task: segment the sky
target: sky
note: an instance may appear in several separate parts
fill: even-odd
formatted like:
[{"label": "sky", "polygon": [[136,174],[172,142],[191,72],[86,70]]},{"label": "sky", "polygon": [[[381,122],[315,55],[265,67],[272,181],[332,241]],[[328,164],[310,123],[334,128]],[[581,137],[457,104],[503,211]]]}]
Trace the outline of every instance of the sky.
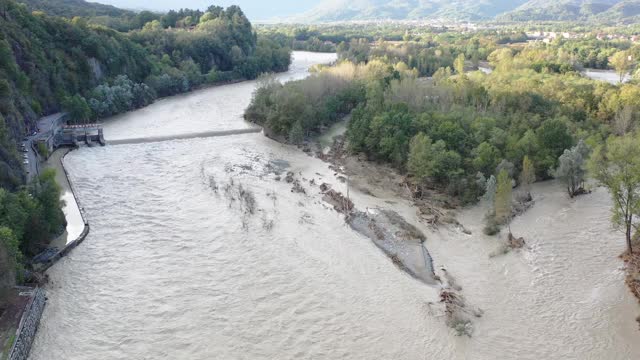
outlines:
[{"label": "sky", "polygon": [[165,11],[172,9],[187,8],[198,8],[204,10],[211,4],[226,7],[230,5],[239,5],[251,21],[261,20],[267,20],[279,17],[281,18],[302,13],[310,9],[320,1],[318,0],[215,0],[155,0],[151,1],[147,0],[89,0],[89,1],[112,5],[121,8],[138,10],[143,9]]}]

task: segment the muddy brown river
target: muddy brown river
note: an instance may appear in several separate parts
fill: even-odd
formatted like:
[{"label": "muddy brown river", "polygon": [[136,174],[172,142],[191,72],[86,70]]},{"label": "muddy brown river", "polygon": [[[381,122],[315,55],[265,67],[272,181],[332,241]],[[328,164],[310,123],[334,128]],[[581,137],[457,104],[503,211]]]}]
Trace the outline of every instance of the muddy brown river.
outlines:
[{"label": "muddy brown river", "polygon": [[[545,183],[534,186],[535,206],[512,223],[514,234],[525,237],[529,248],[497,257],[489,257],[498,247],[498,238],[482,236],[483,204],[460,211],[459,218],[472,235],[445,226],[434,232],[418,221],[414,207],[382,189],[373,189],[373,196],[350,189],[356,207],[393,209],[425,232],[436,269],[443,267],[456,278],[467,301],[485,312],[474,324],[473,337],[459,337],[447,326],[438,301],[439,288],[421,283],[400,270],[370,240],[353,231],[323,199],[314,183],[327,182],[343,192],[346,188],[324,162],[256,133],[81,149],[68,155],[65,162],[92,227],[86,241],[48,271],[52,280],[47,286],[48,301],[31,354],[31,360],[69,359],[558,359],[640,359],[640,334],[636,320],[640,307],[623,284],[622,262],[616,257],[625,249],[622,235],[609,228],[609,196],[602,188],[578,199],[568,199],[559,183]],[[166,100],[109,121],[104,128],[107,140],[249,128],[240,116],[249,102],[255,81],[198,91]],[[280,79],[302,78],[310,64],[332,61],[336,55],[296,53],[292,70]],[[307,194],[291,192],[291,185],[275,179],[283,171],[293,171],[302,182]],[[238,194],[239,188],[254,195],[252,212]]]}]

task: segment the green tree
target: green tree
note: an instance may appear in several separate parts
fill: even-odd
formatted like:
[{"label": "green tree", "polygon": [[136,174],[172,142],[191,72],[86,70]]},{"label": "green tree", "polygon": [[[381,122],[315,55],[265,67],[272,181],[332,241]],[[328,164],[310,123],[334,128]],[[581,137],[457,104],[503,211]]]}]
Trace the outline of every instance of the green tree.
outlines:
[{"label": "green tree", "polygon": [[302,126],[302,122],[299,120],[294,123],[289,132],[288,139],[289,142],[296,145],[301,144],[304,140],[304,131]]},{"label": "green tree", "polygon": [[424,182],[433,172],[434,165],[433,162],[433,157],[431,153],[432,142],[430,138],[423,133],[419,133],[411,139],[410,146],[410,151],[407,166],[410,173],[417,178],[420,182]]},{"label": "green tree", "polygon": [[586,164],[589,154],[589,150],[585,143],[581,140],[578,145],[570,149],[565,150],[563,154],[559,158],[559,166],[551,173],[555,178],[560,179],[566,184],[568,193],[572,197],[576,196],[581,188],[583,187],[586,171]]},{"label": "green tree", "polygon": [[6,279],[11,281],[15,281],[16,272],[22,268],[23,256],[19,248],[19,242],[18,240],[10,228],[6,227],[0,226],[0,248],[1,246],[0,252],[6,251],[7,261],[5,264],[2,260],[2,256],[0,256],[0,271],[4,271],[9,272],[14,279]]},{"label": "green tree", "polygon": [[501,224],[507,223],[510,220],[512,208],[512,180],[507,171],[503,169],[499,173],[497,179],[497,184],[496,193],[494,201],[495,217],[497,222]]},{"label": "green tree", "polygon": [[85,98],[77,94],[70,97],[65,98],[62,103],[63,108],[68,114],[70,120],[76,123],[86,123],[92,116],[92,112]]},{"label": "green tree", "polygon": [[628,135],[623,137],[611,137],[606,144],[596,148],[589,162],[589,169],[593,177],[609,189],[613,200],[613,210],[612,223],[617,227],[624,230],[628,253],[633,253],[632,241],[634,228],[638,232],[638,226],[636,218],[640,217],[640,135]]},{"label": "green tree", "polygon": [[573,139],[566,124],[561,119],[548,119],[537,129],[536,133],[538,140],[538,151],[534,156],[535,162],[539,169],[545,170],[537,174],[543,178],[548,178],[549,175],[548,170],[556,167],[559,156],[563,153],[565,149],[571,148],[573,144]]},{"label": "green tree", "polygon": [[493,174],[496,167],[501,156],[499,150],[489,143],[487,142],[482,142],[475,150],[475,157],[473,160],[473,164],[477,170],[488,176],[489,175]]},{"label": "green tree", "polygon": [[520,176],[520,183],[528,199],[531,199],[531,185],[535,180],[535,169],[533,163],[528,156],[523,157],[522,170]]},{"label": "green tree", "polygon": [[432,143],[431,139],[423,133],[420,133],[411,139],[410,146],[409,157],[407,166],[411,174],[415,176],[421,182],[425,182],[429,177],[439,183],[443,183],[448,180],[452,180],[461,174],[460,166],[462,161],[460,155],[454,151],[446,150],[446,145],[442,140]]},{"label": "green tree", "polygon": [[483,199],[493,205],[494,204],[497,188],[497,180],[494,175],[491,175],[486,181],[485,188],[485,192],[483,196]]},{"label": "green tree", "polygon": [[628,54],[624,51],[619,51],[612,56],[609,61],[612,66],[618,75],[621,83],[623,82],[625,77],[631,69],[632,63],[630,59]]},{"label": "green tree", "polygon": [[458,56],[455,60],[453,65],[456,72],[456,73],[461,75],[464,74],[465,64],[465,55],[461,53]]}]

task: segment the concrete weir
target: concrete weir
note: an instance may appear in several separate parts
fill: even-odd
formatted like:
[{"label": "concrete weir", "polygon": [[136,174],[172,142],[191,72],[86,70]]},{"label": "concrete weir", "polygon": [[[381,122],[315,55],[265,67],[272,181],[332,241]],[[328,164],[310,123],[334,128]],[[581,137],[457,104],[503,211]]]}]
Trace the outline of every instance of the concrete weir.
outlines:
[{"label": "concrete weir", "polygon": [[240,129],[233,130],[211,131],[204,132],[183,134],[179,135],[157,136],[153,137],[137,138],[110,140],[106,144],[113,145],[137,144],[158,142],[176,140],[180,140],[198,138],[216,137],[223,136],[235,135],[253,133],[258,133],[263,130],[259,126],[254,128]]},{"label": "concrete weir", "polygon": [[106,144],[104,137],[102,125],[100,124],[83,124],[79,125],[66,125],[57,129],[55,137],[55,147],[66,146],[78,147],[82,141],[83,142],[90,147],[97,143],[103,146]]}]

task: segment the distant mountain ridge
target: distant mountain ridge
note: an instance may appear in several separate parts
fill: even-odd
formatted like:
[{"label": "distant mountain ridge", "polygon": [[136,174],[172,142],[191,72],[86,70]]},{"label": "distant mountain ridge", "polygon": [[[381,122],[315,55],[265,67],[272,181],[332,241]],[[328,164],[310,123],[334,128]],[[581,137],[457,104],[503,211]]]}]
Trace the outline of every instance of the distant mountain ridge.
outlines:
[{"label": "distant mountain ridge", "polygon": [[506,13],[499,17],[500,19],[518,21],[541,20],[567,20],[571,21],[580,20],[609,21],[607,22],[632,22],[637,20],[640,13],[640,0],[531,0],[510,12]]},{"label": "distant mountain ridge", "polygon": [[568,21],[589,20],[613,22],[629,22],[636,21],[640,15],[640,0],[328,0],[322,2],[310,11],[294,18],[294,21],[315,22],[327,22],[365,20],[387,20],[444,19],[463,21],[492,20],[520,21],[543,20],[563,20]]},{"label": "distant mountain ridge", "polygon": [[118,8],[114,6],[80,0],[18,0],[17,2],[25,4],[31,10],[43,11],[50,15],[70,18],[76,16],[88,17],[91,16],[111,16],[115,17],[124,16],[133,16],[136,14],[131,11]]}]

